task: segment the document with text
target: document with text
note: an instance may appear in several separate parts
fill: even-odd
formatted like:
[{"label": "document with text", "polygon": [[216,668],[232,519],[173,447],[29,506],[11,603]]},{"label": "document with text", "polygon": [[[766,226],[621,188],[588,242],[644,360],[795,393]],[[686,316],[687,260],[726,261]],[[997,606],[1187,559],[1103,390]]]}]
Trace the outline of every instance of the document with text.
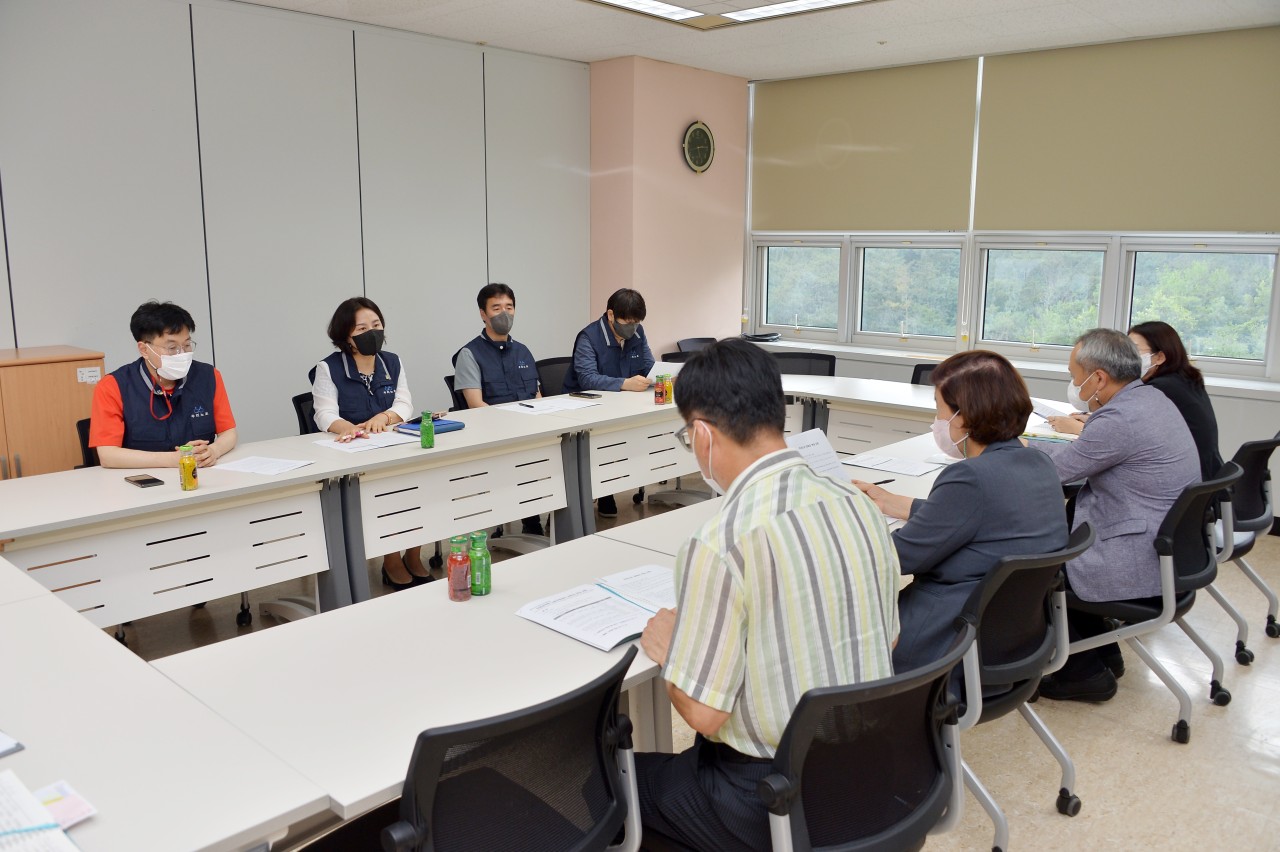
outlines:
[{"label": "document with text", "polygon": [[821,429],[815,428],[802,433],[789,435],[785,438],[787,445],[799,452],[814,471],[822,475],[849,482],[849,474],[842,469],[841,461],[826,435]]},{"label": "document with text", "polygon": [[584,584],[529,603],[517,610],[517,615],[601,650],[608,651],[627,641],[637,638],[643,631],[649,619],[661,608],[675,607],[673,570],[662,566],[651,565],[612,574],[592,584]]}]

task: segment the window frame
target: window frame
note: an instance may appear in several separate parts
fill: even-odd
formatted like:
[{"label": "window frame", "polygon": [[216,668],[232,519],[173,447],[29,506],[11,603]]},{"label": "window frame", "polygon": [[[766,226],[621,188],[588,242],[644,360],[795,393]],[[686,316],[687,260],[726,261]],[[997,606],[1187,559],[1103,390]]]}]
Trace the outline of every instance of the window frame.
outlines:
[{"label": "window frame", "polygon": [[[860,346],[881,347],[887,345],[895,347],[910,347],[912,351],[936,352],[943,355],[961,351],[961,331],[965,314],[964,296],[966,273],[966,241],[963,235],[948,233],[851,235],[848,279],[851,288],[856,284],[856,292],[849,293],[850,311],[846,322],[850,333],[846,339],[849,343]],[[905,336],[890,332],[865,331],[861,329],[865,252],[867,248],[954,249],[960,252],[959,274],[957,280],[957,308],[955,333],[950,336],[921,335],[908,332]]]},{"label": "window frame", "polygon": [[[783,339],[812,342],[837,343],[847,340],[847,305],[848,295],[847,240],[831,236],[809,235],[802,239],[781,235],[763,237],[753,236],[751,254],[753,269],[749,274],[754,290],[750,298],[750,332],[756,334],[779,332]],[[767,312],[767,294],[765,278],[767,267],[765,259],[769,248],[793,248],[839,248],[837,322],[836,329],[828,329],[766,322]]]}]

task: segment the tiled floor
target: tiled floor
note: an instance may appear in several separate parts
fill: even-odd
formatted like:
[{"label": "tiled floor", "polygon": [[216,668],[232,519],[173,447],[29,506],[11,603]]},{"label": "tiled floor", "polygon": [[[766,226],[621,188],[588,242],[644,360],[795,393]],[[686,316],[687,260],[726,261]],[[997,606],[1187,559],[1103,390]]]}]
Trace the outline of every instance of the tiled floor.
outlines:
[{"label": "tiled floor", "polygon": [[[1187,619],[1222,653],[1226,667],[1224,683],[1234,696],[1228,707],[1216,707],[1207,699],[1208,662],[1177,628],[1167,628],[1147,645],[1186,684],[1195,702],[1190,744],[1173,743],[1168,735],[1177,713],[1177,701],[1133,653],[1126,652],[1127,672],[1113,701],[1099,705],[1039,701],[1037,711],[1075,760],[1082,811],[1075,819],[1058,814],[1054,805],[1059,785],[1058,765],[1016,713],[966,732],[962,742],[963,755],[1002,806],[1010,822],[1011,848],[1041,850],[1114,849],[1280,849],[1280,641],[1263,635],[1266,602],[1233,565],[1222,569],[1217,585],[1244,612],[1250,623],[1249,644],[1257,656],[1251,667],[1234,662],[1235,625],[1207,595],[1202,595]],[[235,627],[236,597],[213,601],[203,610],[185,610],[141,620],[126,629],[130,647],[149,660],[253,630],[269,629],[273,622],[256,611],[258,602],[285,594],[311,594],[311,581],[298,581],[253,592],[254,624],[246,628]],[[928,841],[929,850],[990,849],[993,829],[979,805],[970,797],[959,829]],[[1249,562],[1275,587],[1280,589],[1280,538],[1268,535],[1254,549]],[[616,520],[597,519],[601,528],[665,510],[657,506],[635,507],[625,495],[618,499],[620,514]],[[677,750],[691,742],[692,734],[677,716],[674,731]],[[373,567],[369,568],[375,594],[388,593]]]}]

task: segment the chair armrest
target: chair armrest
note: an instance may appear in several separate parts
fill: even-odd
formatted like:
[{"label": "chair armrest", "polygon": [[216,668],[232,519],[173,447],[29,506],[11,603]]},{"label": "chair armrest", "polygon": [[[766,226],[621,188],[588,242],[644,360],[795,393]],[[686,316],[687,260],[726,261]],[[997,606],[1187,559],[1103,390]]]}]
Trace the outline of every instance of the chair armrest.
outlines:
[{"label": "chair armrest", "polygon": [[789,814],[791,807],[799,788],[787,777],[779,773],[772,773],[757,782],[757,794],[770,813],[780,816],[785,816]]},{"label": "chair armrest", "polygon": [[417,848],[424,838],[420,837],[418,831],[410,823],[403,821],[398,821],[384,828],[381,833],[381,842],[384,852],[403,852]]}]

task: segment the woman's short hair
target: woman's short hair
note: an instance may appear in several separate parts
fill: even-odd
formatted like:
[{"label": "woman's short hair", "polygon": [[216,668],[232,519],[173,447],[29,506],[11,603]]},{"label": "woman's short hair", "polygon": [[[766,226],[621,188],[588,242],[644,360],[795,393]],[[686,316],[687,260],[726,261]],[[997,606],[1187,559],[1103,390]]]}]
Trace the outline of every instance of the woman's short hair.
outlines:
[{"label": "woman's short hair", "polygon": [[1128,332],[1139,335],[1145,339],[1153,354],[1158,352],[1164,354],[1164,362],[1157,367],[1153,377],[1170,374],[1180,374],[1200,388],[1204,387],[1203,375],[1200,370],[1192,365],[1186,349],[1177,331],[1167,323],[1160,321],[1150,321],[1136,324]]},{"label": "woman's short hair", "polygon": [[338,306],[333,315],[328,326],[327,333],[335,348],[350,355],[352,348],[349,339],[356,324],[356,316],[359,310],[366,308],[373,311],[385,326],[385,320],[379,307],[372,300],[362,296],[357,296],[345,300]]},{"label": "woman's short hair", "polygon": [[1025,382],[1010,362],[998,353],[984,350],[973,350],[958,353],[947,358],[932,373],[933,384],[946,405],[962,416],[966,429],[973,440],[985,445],[1014,439],[1024,432],[1033,407]]}]

